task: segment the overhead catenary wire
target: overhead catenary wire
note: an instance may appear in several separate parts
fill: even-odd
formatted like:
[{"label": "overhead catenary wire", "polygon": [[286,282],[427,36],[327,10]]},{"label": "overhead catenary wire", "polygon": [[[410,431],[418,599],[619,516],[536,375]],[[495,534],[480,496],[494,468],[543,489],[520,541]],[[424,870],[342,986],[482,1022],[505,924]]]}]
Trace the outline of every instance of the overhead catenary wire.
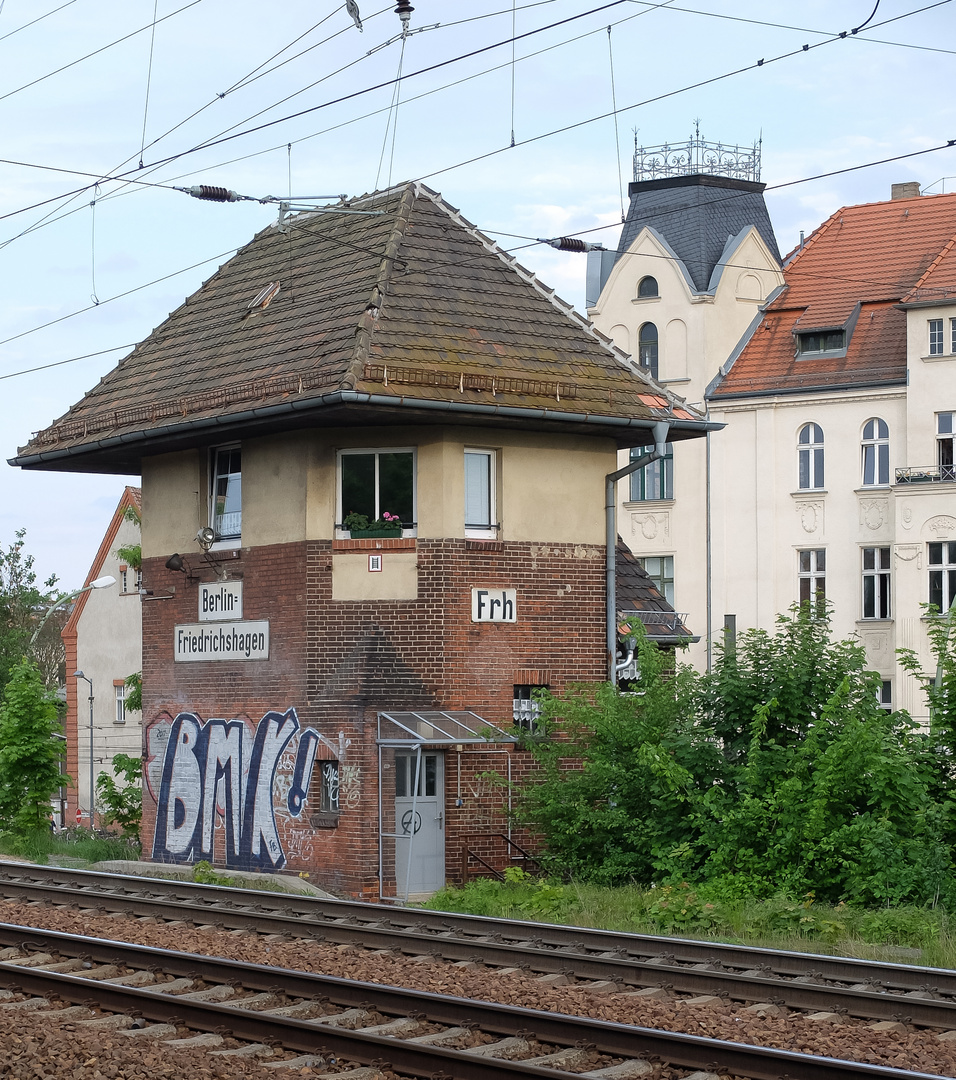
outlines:
[{"label": "overhead catenary wire", "polygon": [[143,169],[143,155],[145,151],[145,145],[152,69],[154,49],[156,25],[158,10],[158,0],[154,0],[154,6],[153,19],[151,31],[145,95],[139,167]]},{"label": "overhead catenary wire", "polygon": [[[66,0],[66,2],[51,10],[31,20],[0,36],[0,42],[32,26],[69,6],[78,0]],[[0,10],[2,10],[2,4],[0,4]]]}]

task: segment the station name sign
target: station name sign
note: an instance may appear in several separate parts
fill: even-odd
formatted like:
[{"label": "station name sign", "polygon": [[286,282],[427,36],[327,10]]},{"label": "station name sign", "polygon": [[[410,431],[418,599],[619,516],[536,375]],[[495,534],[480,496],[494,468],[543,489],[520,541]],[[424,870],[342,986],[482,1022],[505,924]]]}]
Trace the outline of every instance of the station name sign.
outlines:
[{"label": "station name sign", "polygon": [[198,617],[200,621],[217,621],[243,619],[243,583],[239,581],[221,581],[213,583],[200,583],[198,594]]},{"label": "station name sign", "polygon": [[269,656],[269,622],[265,620],[209,623],[205,622],[177,625],[174,629],[174,660],[179,662],[202,661],[268,660]]},{"label": "station name sign", "polygon": [[513,623],[517,621],[516,612],[516,589],[493,589],[473,588],[472,593],[472,622],[496,622]]}]

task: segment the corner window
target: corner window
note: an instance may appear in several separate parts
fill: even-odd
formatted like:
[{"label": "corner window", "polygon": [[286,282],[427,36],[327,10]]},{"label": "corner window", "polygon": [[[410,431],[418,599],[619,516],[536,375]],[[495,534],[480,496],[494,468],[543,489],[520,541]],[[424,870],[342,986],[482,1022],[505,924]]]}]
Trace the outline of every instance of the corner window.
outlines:
[{"label": "corner window", "polygon": [[943,319],[931,319],[928,321],[929,341],[929,355],[942,355],[944,351]]},{"label": "corner window", "polygon": [[929,583],[929,603],[933,605],[942,613],[946,613],[956,598],[956,542],[935,542],[928,545]]},{"label": "corner window", "polygon": [[936,413],[937,447],[937,463],[940,481],[956,481],[956,428],[954,428],[954,413],[950,412]]},{"label": "corner window", "polygon": [[639,281],[637,293],[638,298],[645,298],[658,297],[659,293],[658,282],[653,276],[646,276]]},{"label": "corner window", "polygon": [[843,328],[838,330],[816,331],[797,334],[797,346],[798,354],[823,354],[843,351],[846,347],[846,332]]},{"label": "corner window", "polygon": [[639,365],[647,370],[654,379],[658,379],[658,333],[656,325],[652,323],[645,323],[640,328],[638,342],[638,353]]},{"label": "corner window", "polygon": [[[673,453],[672,448],[669,444],[664,457],[630,474],[630,501],[649,501],[673,499]],[[645,452],[644,448],[636,447],[630,450],[631,461],[637,459]]]},{"label": "corner window", "polygon": [[344,450],[339,452],[339,497],[338,518],[340,522],[351,513],[365,515],[370,522],[381,520],[385,512],[398,516],[405,531],[414,529],[416,520],[415,511],[415,452],[411,449],[397,449],[364,450]]},{"label": "corner window", "polygon": [[535,733],[538,729],[538,719],[541,709],[541,704],[536,696],[536,692],[548,688],[543,686],[524,684],[513,684],[513,718],[515,726],[530,733]]},{"label": "corner window", "polygon": [[673,608],[674,602],[674,556],[662,556],[656,557],[652,556],[638,559],[646,573],[660,593]]},{"label": "corner window", "polygon": [[826,591],[826,549],[798,550],[798,566],[799,600],[801,604],[814,604],[817,614],[823,614]]},{"label": "corner window", "polygon": [[891,548],[886,547],[863,547],[862,552],[862,618],[867,619],[889,619],[891,610],[890,605],[890,586]]},{"label": "corner window", "polygon": [[125,703],[126,689],[125,682],[121,680],[116,680],[114,684],[115,711],[114,718],[114,723],[119,724],[125,724],[126,720]]},{"label": "corner window", "polygon": [[466,449],[464,453],[464,472],[465,488],[464,525],[466,537],[493,538],[497,535],[497,523],[495,489],[495,452],[490,450]]},{"label": "corner window", "polygon": [[241,536],[241,452],[238,446],[219,448],[213,451],[212,498],[212,526],[219,540],[238,540]]},{"label": "corner window", "polygon": [[885,485],[889,483],[889,432],[887,424],[880,418],[872,418],[864,424],[862,443],[862,486]]},{"label": "corner window", "polygon": [[823,489],[824,485],[824,435],[821,427],[814,423],[807,423],[800,429],[798,437],[798,485],[801,490]]}]

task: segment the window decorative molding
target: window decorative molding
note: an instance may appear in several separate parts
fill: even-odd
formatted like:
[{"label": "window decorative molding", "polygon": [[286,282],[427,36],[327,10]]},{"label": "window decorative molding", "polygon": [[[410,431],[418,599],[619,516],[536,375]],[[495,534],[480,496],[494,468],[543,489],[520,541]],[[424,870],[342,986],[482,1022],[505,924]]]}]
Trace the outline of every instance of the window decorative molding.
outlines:
[{"label": "window decorative molding", "polygon": [[642,536],[645,541],[659,540],[668,542],[670,538],[670,514],[668,510],[657,513],[631,513],[632,537]]},{"label": "window decorative molding", "polygon": [[889,461],[889,427],[880,417],[867,420],[863,427],[861,451],[862,457],[862,486],[877,486],[888,485],[890,476]]},{"label": "window decorative molding", "polygon": [[215,448],[212,453],[211,512],[211,525],[216,534],[217,541],[238,541],[241,537],[241,451],[238,445]]},{"label": "window decorative molding", "polygon": [[860,525],[873,532],[878,531],[886,524],[889,518],[889,504],[887,498],[860,498],[859,503],[859,509],[860,513],[859,520]]},{"label": "window decorative molding", "polygon": [[[416,524],[416,452],[414,448],[370,448],[339,450],[338,455],[338,493],[337,520],[341,523],[351,513],[365,515],[370,522],[379,521],[385,512],[398,516],[402,525],[402,537],[414,537]],[[343,538],[348,533],[340,532],[338,538]]]},{"label": "window decorative molding", "polygon": [[824,435],[822,427],[815,423],[806,423],[801,428],[798,435],[798,487],[802,490],[816,490],[823,489],[825,485],[824,460]]},{"label": "window decorative molding", "polygon": [[862,619],[891,619],[891,550],[889,546],[862,547]]}]

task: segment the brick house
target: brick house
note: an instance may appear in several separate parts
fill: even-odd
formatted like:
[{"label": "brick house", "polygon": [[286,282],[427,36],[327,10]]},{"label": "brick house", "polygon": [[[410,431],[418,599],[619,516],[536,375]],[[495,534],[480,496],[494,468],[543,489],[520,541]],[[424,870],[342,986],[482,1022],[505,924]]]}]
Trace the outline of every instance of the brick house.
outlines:
[{"label": "brick house", "polygon": [[[502,808],[508,793],[487,778],[517,779],[529,764],[506,731],[533,718],[533,688],[608,677],[608,629],[617,612],[607,602],[608,535],[615,536],[605,497],[619,450],[695,438],[714,427],[663,388],[436,194],[415,183],[280,222],[257,235],[62,418],[34,438],[12,463],[25,468],[142,474],[143,612],[144,854],[155,860],[303,872],[326,888],[369,898],[401,898],[433,890],[483,861],[497,866],[514,854]],[[361,535],[354,514],[385,526]]]}]

